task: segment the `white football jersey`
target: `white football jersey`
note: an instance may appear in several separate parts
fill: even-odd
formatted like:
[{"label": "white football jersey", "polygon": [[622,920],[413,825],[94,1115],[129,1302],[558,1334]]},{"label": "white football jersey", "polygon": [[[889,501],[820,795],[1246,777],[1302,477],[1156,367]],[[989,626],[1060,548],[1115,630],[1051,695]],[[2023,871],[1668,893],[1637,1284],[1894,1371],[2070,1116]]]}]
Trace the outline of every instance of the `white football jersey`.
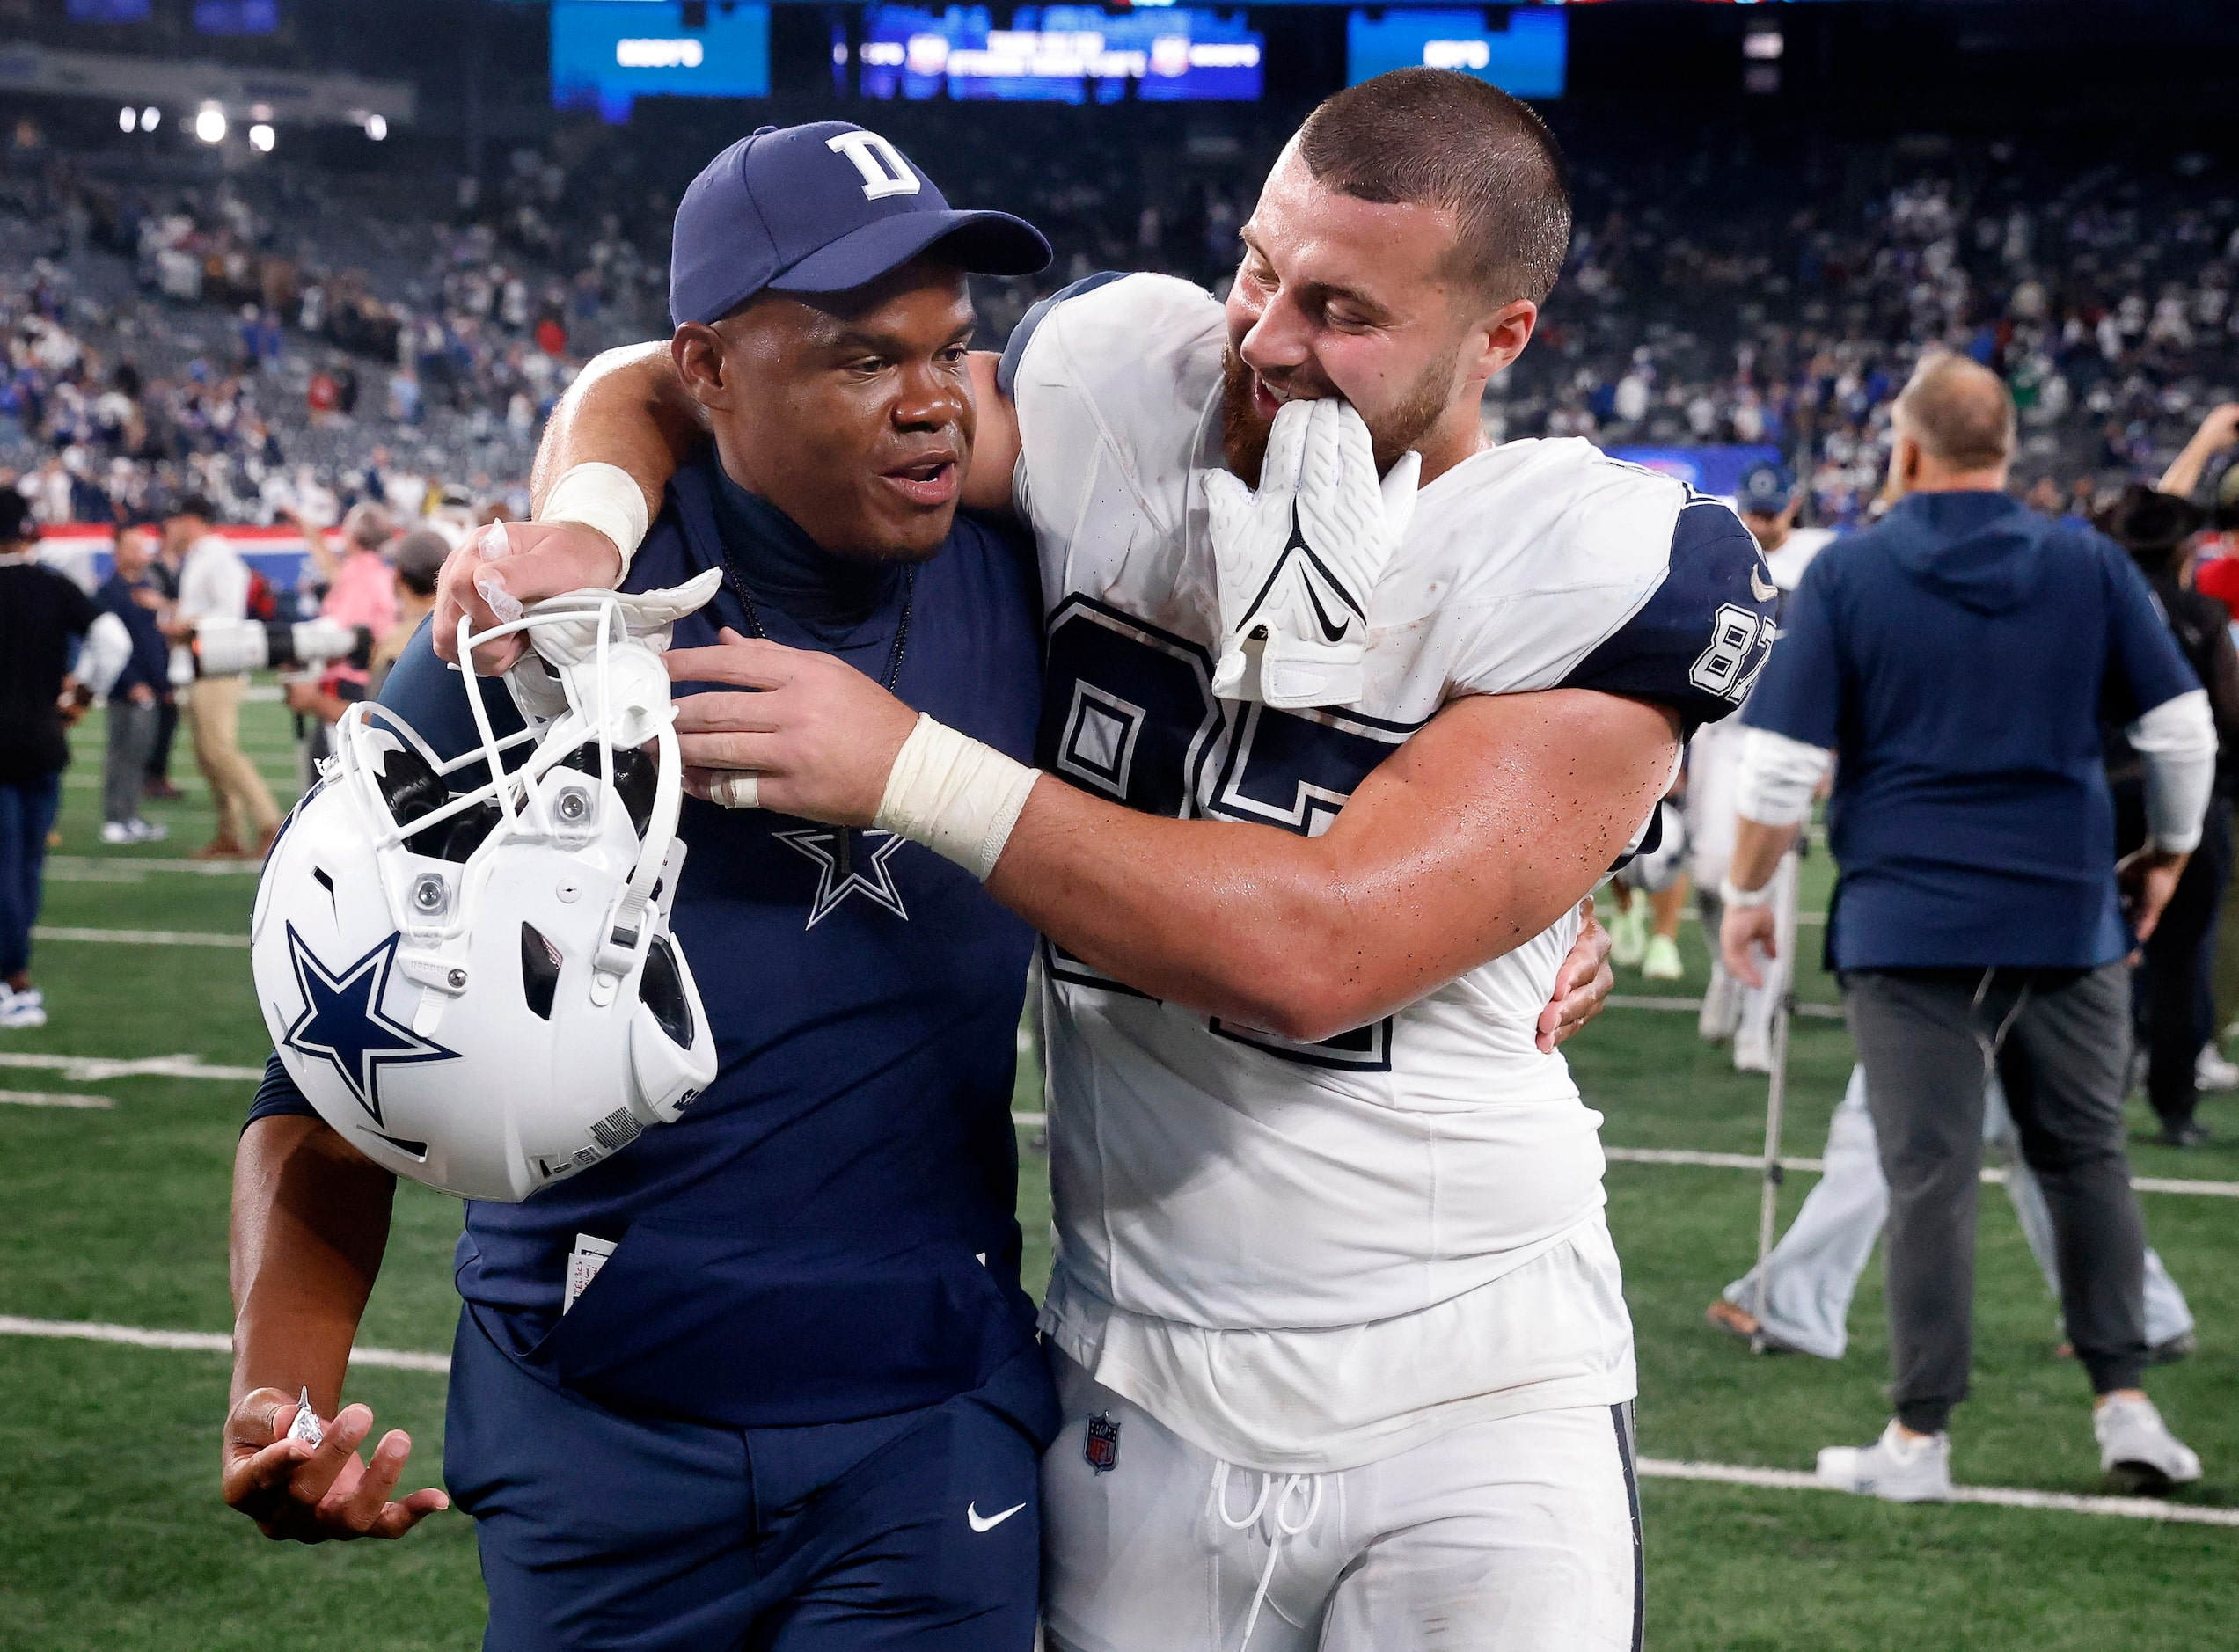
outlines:
[{"label": "white football jersey", "polygon": [[[1044,1327],[1088,1371],[1208,1450],[1250,1466],[1334,1468],[1402,1447],[1427,1429],[1556,1404],[1613,1403],[1632,1395],[1629,1330],[1601,1217],[1599,1115],[1583,1105],[1562,1056],[1537,1050],[1534,1028],[1577,929],[1576,915],[1387,1017],[1321,1043],[1303,1044],[1144,996],[1045,945],[1045,1024],[1058,1256]],[[1299,713],[1215,698],[1209,685],[1220,628],[1202,479],[1221,457],[1222,307],[1204,290],[1169,277],[1138,275],[1081,284],[1028,316],[1004,359],[1022,442],[1014,499],[1039,542],[1050,647],[1039,764],[1091,793],[1159,815],[1251,822],[1312,836],[1325,829],[1367,773],[1456,697],[1581,685],[1673,705],[1690,725],[1732,708],[1764,661],[1772,588],[1749,535],[1727,507],[1577,440],[1520,441],[1482,452],[1430,482],[1370,604],[1366,697],[1354,706]],[[1504,1302],[1489,1286],[1526,1273],[1541,1284]]]}]

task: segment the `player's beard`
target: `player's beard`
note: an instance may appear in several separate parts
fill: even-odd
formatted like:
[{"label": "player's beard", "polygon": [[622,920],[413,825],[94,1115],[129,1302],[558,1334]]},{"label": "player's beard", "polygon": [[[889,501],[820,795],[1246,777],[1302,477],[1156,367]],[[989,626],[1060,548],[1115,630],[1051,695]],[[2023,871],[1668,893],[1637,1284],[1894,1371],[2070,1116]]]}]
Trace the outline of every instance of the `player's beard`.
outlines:
[{"label": "player's beard", "polygon": [[[1383,473],[1405,453],[1416,448],[1448,409],[1456,362],[1450,358],[1430,362],[1395,409],[1373,420],[1363,415],[1370,429],[1379,474]],[[1223,355],[1222,448],[1228,470],[1249,485],[1257,488],[1271,431],[1271,422],[1261,420],[1253,409],[1252,373],[1232,346]]]}]

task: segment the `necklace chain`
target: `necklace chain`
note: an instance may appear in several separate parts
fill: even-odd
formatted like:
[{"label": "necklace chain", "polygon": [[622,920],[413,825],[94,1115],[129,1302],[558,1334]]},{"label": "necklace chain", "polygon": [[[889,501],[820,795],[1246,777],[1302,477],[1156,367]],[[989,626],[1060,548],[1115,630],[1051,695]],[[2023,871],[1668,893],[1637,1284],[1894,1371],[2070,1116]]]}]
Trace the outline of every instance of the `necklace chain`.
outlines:
[{"label": "necklace chain", "polygon": [[[906,643],[913,609],[917,569],[913,567],[905,570],[905,596],[882,685],[890,693],[895,691]],[[719,546],[726,580],[742,605],[753,637],[765,640],[769,639],[757,604],[740,574],[727,546]]]}]

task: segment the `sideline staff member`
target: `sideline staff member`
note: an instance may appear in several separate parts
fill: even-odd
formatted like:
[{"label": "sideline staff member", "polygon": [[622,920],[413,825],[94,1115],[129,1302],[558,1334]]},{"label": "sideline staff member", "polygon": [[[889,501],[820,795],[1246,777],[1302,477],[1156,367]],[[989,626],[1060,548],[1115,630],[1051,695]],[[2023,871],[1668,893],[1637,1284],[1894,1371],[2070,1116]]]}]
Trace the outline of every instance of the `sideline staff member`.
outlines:
[{"label": "sideline staff member", "polygon": [[2168,1430],[2143,1391],[2143,1232],[2122,1143],[2132,944],[2112,866],[2114,821],[2099,735],[2103,688],[2129,708],[2131,743],[2146,762],[2149,842],[2119,870],[2139,935],[2150,932],[2199,837],[2217,749],[2206,698],[2126,556],[2092,530],[2040,519],[2004,492],[2014,442],[2014,406],[2001,381],[1963,356],[1927,356],[1894,406],[1891,489],[1902,496],[1881,523],[1823,552],[1787,605],[1785,631],[1746,709],[1739,826],[1721,935],[1727,967],[1751,982],[1774,934],[1767,888],[1833,749],[1840,752],[1828,822],[1840,873],[1826,937],[1862,1062],[1890,1195],[1886,1268],[1897,1414],[1877,1444],[1821,1451],[1819,1476],[1841,1488],[1904,1502],[1950,1496],[1949,1416],[1967,1389],[1985,1082],[1993,1063],[2053,1219],[2067,1327],[2093,1385],[2102,1466],[2155,1487],[2199,1478],[2199,1460]]}]

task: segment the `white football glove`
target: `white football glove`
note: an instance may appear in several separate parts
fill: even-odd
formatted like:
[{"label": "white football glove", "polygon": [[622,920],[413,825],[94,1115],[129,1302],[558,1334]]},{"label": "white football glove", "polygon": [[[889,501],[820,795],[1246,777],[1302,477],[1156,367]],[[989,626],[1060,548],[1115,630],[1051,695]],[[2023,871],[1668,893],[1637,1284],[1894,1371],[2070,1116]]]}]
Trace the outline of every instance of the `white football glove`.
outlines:
[{"label": "white football glove", "polygon": [[[1285,403],[1274,421],[1257,493],[1226,470],[1206,473],[1205,487],[1221,616],[1221,651],[1211,683],[1216,695],[1291,709],[1354,704],[1363,697],[1369,596],[1403,535],[1415,507],[1421,456],[1409,451],[1379,483],[1370,433],[1356,410],[1339,398]],[[1245,644],[1260,641],[1255,683]]]},{"label": "white football glove", "polygon": [[[704,606],[721,583],[721,572],[708,569],[680,587],[639,594],[593,588],[557,596],[532,605],[538,617],[579,611],[582,618],[566,625],[545,625],[531,633],[532,647],[507,674],[508,687],[527,721],[539,729],[565,713],[572,703],[589,698],[576,707],[596,723],[603,715],[614,725],[605,731],[611,744],[633,747],[652,737],[652,719],[665,719],[670,698],[670,683],[658,657],[670,645],[674,622]],[[602,712],[596,692],[577,682],[594,683],[602,616],[618,611],[626,638],[609,637],[609,678],[604,691],[610,702]]]}]

